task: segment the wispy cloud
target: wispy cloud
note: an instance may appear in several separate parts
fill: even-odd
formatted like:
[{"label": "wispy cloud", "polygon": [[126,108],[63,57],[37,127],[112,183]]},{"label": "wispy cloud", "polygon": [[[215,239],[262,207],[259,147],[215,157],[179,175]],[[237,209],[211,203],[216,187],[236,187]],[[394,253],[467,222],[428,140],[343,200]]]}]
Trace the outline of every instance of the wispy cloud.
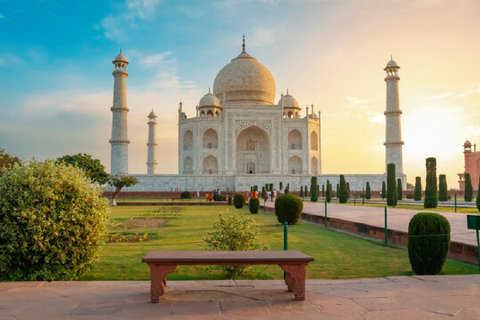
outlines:
[{"label": "wispy cloud", "polygon": [[0,13],[0,19],[2,18],[6,18],[5,17],[4,15]]},{"label": "wispy cloud", "polygon": [[7,53],[5,54],[0,54],[0,66],[5,65],[12,64],[16,64],[21,63],[24,61],[19,57],[18,56],[11,54]]},{"label": "wispy cloud", "polygon": [[363,99],[356,97],[347,95],[342,98],[346,99],[349,103],[350,104],[358,105],[361,104],[367,104],[372,102],[372,100],[370,99]]},{"label": "wispy cloud", "polygon": [[445,98],[451,96],[455,94],[454,92],[448,92],[446,93],[445,93],[438,95],[433,96],[428,98],[428,100],[435,100]]}]

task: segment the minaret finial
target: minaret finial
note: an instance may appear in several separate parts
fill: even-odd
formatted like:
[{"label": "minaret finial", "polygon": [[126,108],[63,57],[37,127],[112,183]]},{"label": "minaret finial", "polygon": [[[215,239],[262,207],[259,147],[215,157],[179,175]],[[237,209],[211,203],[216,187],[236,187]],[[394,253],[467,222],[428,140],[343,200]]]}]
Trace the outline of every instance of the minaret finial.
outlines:
[{"label": "minaret finial", "polygon": [[289,95],[289,92],[287,87],[286,94]]},{"label": "minaret finial", "polygon": [[393,55],[391,53],[391,60],[393,60]]},{"label": "minaret finial", "polygon": [[243,35],[243,38],[242,51],[245,52],[245,46],[246,48],[245,39],[245,35]]},{"label": "minaret finial", "polygon": [[121,55],[121,51],[122,51],[120,47],[120,53]]}]

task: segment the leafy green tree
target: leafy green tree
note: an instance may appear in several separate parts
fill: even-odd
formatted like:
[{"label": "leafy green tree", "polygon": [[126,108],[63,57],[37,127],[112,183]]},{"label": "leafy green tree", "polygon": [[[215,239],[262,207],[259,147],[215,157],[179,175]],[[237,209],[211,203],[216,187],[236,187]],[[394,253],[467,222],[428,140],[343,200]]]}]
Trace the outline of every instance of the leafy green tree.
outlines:
[{"label": "leafy green tree", "polygon": [[366,186],[365,197],[367,199],[371,199],[371,190],[369,182],[366,182]]},{"label": "leafy green tree", "polygon": [[426,186],[425,193],[424,208],[436,208],[438,204],[437,191],[436,163],[436,158],[432,157],[426,159]]},{"label": "leafy green tree", "polygon": [[23,163],[20,158],[9,155],[11,154],[6,153],[4,149],[0,148],[0,178],[2,175],[2,169],[5,168],[9,168],[13,167],[14,164],[23,165]]},{"label": "leafy green tree", "polygon": [[339,199],[339,203],[347,203],[348,199],[348,189],[346,181],[344,175],[340,175],[339,193],[338,197]]},{"label": "leafy green tree", "polygon": [[93,159],[91,155],[79,153],[75,155],[66,155],[60,158],[57,158],[57,162],[62,162],[68,165],[76,166],[82,170],[88,178],[90,178],[92,183],[104,184],[109,181],[109,175],[106,173],[105,168],[98,159]]},{"label": "leafy green tree", "polygon": [[448,201],[448,191],[447,186],[446,175],[445,174],[441,174],[440,176],[439,174],[439,187],[438,200],[441,201]]},{"label": "leafy green tree", "polygon": [[112,199],[116,199],[122,188],[132,186],[138,183],[138,179],[135,177],[127,175],[117,174],[111,176],[109,182],[108,182],[111,186],[115,187],[115,191],[112,197]]},{"label": "leafy green tree", "polygon": [[397,181],[397,200],[402,200],[403,198],[403,189],[402,182],[400,178],[398,178]]},{"label": "leafy green tree", "polygon": [[422,193],[421,178],[422,177],[417,176],[415,180],[415,187],[414,196],[414,200],[418,201],[421,200]]},{"label": "leafy green tree", "polygon": [[465,185],[464,198],[466,202],[468,202],[472,201],[473,197],[473,189],[471,177],[469,173],[465,173]]},{"label": "leafy green tree", "polygon": [[396,171],[395,164],[391,163],[387,165],[387,188],[386,193],[387,191],[387,205],[390,206],[395,206],[397,203],[397,197],[396,176]]},{"label": "leafy green tree", "polygon": [[331,202],[332,196],[332,185],[327,178],[327,185],[326,196],[326,200],[329,204]]},{"label": "leafy green tree", "polygon": [[310,190],[311,190],[310,195],[310,199],[313,203],[314,202],[318,201],[318,191],[319,191],[317,187],[317,178],[318,177],[314,176],[312,177],[311,178],[311,185]]},{"label": "leafy green tree", "polygon": [[[219,214],[219,218],[213,225],[214,231],[208,232],[207,237],[203,240],[206,242],[208,250],[217,251],[242,251],[259,249],[260,243],[257,237],[259,232],[259,226],[253,218],[233,209],[229,208]],[[239,276],[247,270],[248,266],[240,266],[221,266],[217,267],[225,272],[227,278],[231,279]]]},{"label": "leafy green tree", "polygon": [[386,185],[385,181],[382,182],[382,186],[381,195],[382,199],[385,199],[386,197]]},{"label": "leafy green tree", "polygon": [[44,162],[31,161],[27,166],[16,166],[4,171],[0,183],[0,281],[37,281],[70,280],[76,279],[86,271],[97,258],[99,250],[104,241],[109,208],[107,199],[101,197],[102,191],[97,186],[93,186],[80,169],[68,167],[64,164],[56,164],[51,159]]}]

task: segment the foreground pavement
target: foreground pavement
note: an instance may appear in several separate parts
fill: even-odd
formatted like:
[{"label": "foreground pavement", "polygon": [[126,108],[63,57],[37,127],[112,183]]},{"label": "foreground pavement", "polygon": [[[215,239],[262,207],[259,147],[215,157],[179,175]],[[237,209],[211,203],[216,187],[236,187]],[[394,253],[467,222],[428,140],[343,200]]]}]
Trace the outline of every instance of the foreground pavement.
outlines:
[{"label": "foreground pavement", "polygon": [[287,292],[284,282],[280,280],[204,281],[168,281],[167,291],[158,304],[150,304],[150,282],[145,281],[113,282],[18,282],[0,283],[0,320],[49,319],[95,320],[154,319],[303,319],[480,319],[480,275],[461,275],[457,276],[430,276],[392,277],[372,279],[338,280],[306,280],[306,301],[294,301],[292,293]]}]

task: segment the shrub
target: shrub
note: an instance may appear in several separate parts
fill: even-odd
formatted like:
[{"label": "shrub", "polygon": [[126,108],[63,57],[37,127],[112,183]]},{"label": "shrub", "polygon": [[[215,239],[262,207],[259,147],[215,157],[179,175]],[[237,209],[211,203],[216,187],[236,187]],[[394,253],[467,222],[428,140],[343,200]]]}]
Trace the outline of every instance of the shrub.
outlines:
[{"label": "shrub", "polygon": [[303,187],[304,186],[301,186],[300,191],[299,197],[300,196],[302,198],[304,198]]},{"label": "shrub", "polygon": [[80,169],[62,164],[56,164],[51,159],[44,162],[31,162],[24,167],[16,166],[3,172],[0,184],[0,281],[11,281],[70,280],[75,279],[86,271],[97,257],[100,246],[104,243],[107,217],[109,209],[107,200],[100,197],[102,192],[98,187],[92,186],[90,181]]},{"label": "shrub", "polygon": [[322,197],[325,197],[325,185],[322,185]]},{"label": "shrub", "polygon": [[229,194],[228,199],[228,205],[232,205],[233,201],[231,196]]},{"label": "shrub", "polygon": [[191,198],[190,192],[188,191],[183,191],[182,193],[181,191],[180,198],[183,199],[187,199]]},{"label": "shrub", "polygon": [[448,201],[448,191],[447,187],[446,176],[445,174],[441,174],[440,176],[439,174],[439,187],[438,200],[441,201]]},{"label": "shrub", "polygon": [[366,182],[366,187],[365,198],[367,199],[371,199],[371,190],[369,182]]},{"label": "shrub", "polygon": [[408,251],[410,263],[414,272],[420,275],[426,274],[433,275],[440,272],[446,260],[450,245],[450,225],[447,219],[440,214],[427,212],[417,214],[410,220],[409,227]]},{"label": "shrub", "polygon": [[387,205],[390,206],[395,206],[397,203],[397,196],[396,179],[395,177],[396,173],[395,164],[391,163],[387,165],[387,191],[386,189],[387,195]]},{"label": "shrub", "polygon": [[319,191],[317,187],[317,177],[315,176],[313,177],[311,177],[310,195],[310,199],[313,203],[314,202],[318,201],[318,193]]},{"label": "shrub", "polygon": [[382,199],[385,199],[386,197],[386,185],[385,181],[382,182],[382,186],[381,195]]},{"label": "shrub", "polygon": [[421,177],[419,177],[417,176],[415,180],[415,181],[414,200],[418,201],[421,200],[422,192],[421,181]]},{"label": "shrub", "polygon": [[[226,211],[220,213],[219,218],[213,225],[214,231],[208,232],[208,236],[203,240],[206,242],[208,250],[219,251],[238,251],[255,250],[259,248],[260,244],[257,238],[259,226],[252,217],[250,217],[233,209],[227,208]],[[219,266],[219,268],[224,271],[229,279],[237,277],[246,271],[248,266]]]},{"label": "shrub", "polygon": [[339,199],[339,203],[347,203],[348,199],[348,188],[344,175],[340,175],[339,193],[338,197]]},{"label": "shrub", "polygon": [[242,206],[244,206],[246,202],[246,198],[245,194],[241,193],[237,193],[234,195],[234,199],[233,201],[235,208],[239,209],[244,207]]},{"label": "shrub", "polygon": [[305,197],[308,197],[308,187],[309,186],[305,185]]},{"label": "shrub", "polygon": [[225,195],[221,194],[219,195],[218,196],[218,201],[226,201],[227,200]]},{"label": "shrub", "polygon": [[399,179],[401,178],[397,179],[397,200],[402,200],[403,198],[403,188],[401,179]]},{"label": "shrub", "polygon": [[469,173],[465,173],[465,185],[464,198],[466,202],[468,202],[472,201],[473,197],[473,190],[471,178]]},{"label": "shrub", "polygon": [[293,225],[297,223],[302,213],[303,207],[303,201],[298,197],[294,195],[290,194],[285,194],[278,197],[275,202],[275,212],[278,221],[282,224],[286,221],[289,225]]},{"label": "shrub", "polygon": [[332,186],[328,179],[327,180],[327,185],[326,196],[326,200],[329,204],[331,202],[332,196]]},{"label": "shrub", "polygon": [[254,214],[258,213],[259,209],[260,202],[258,198],[250,198],[249,203],[249,209],[252,214]]},{"label": "shrub", "polygon": [[426,186],[425,193],[424,208],[436,208],[438,204],[437,191],[436,165],[436,158],[426,158]]}]

